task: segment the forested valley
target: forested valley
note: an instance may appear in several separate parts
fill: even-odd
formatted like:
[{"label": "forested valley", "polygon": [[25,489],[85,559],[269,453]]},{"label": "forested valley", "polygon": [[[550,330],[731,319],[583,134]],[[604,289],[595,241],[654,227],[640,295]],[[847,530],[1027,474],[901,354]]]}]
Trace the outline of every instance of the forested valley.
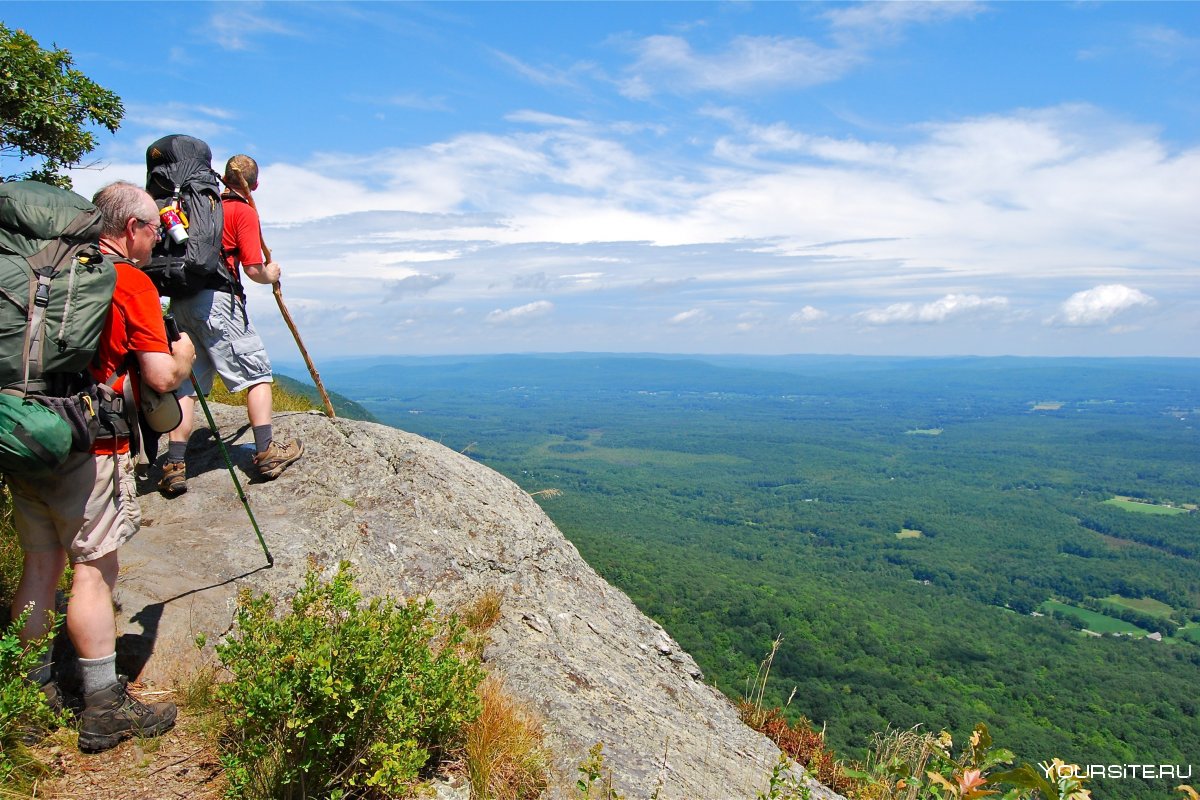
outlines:
[{"label": "forested valley", "polygon": [[[733,697],[741,695],[777,636],[783,637],[767,689],[770,701],[826,727],[828,742],[845,758],[861,758],[873,732],[919,725],[961,736],[982,720],[998,742],[1031,764],[1057,757],[1078,764],[1189,764],[1200,748],[1200,538],[1199,361],[1182,359],[711,357],[567,355],[357,360],[325,365],[326,381],[380,420],[446,444],[502,472],[531,493],[595,568],[662,624],[696,658],[709,680]],[[1174,788],[1159,781],[1098,779],[1096,797],[1161,797]]]}]

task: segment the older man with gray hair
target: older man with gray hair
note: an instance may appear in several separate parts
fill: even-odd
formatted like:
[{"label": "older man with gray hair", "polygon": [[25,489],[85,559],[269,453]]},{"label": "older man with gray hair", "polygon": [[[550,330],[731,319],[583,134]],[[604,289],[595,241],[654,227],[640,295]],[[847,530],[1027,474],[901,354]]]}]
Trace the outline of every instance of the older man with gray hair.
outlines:
[{"label": "older man with gray hair", "polygon": [[[119,569],[118,548],[140,528],[141,514],[136,498],[128,436],[114,434],[100,436],[90,452],[74,452],[52,479],[7,478],[13,499],[14,523],[23,553],[23,573],[12,604],[14,613],[33,606],[20,638],[26,643],[48,634],[56,587],[68,560],[74,569],[65,627],[78,655],[84,694],[78,744],[85,753],[105,750],[134,735],[157,736],[174,726],[176,706],[166,703],[146,705],[131,697],[116,675],[116,629],[112,597]],[[128,372],[113,383],[119,393],[124,381],[140,377],[140,383],[159,393],[171,392],[189,376],[196,350],[186,335],[172,345],[168,341],[156,288],[137,265],[146,261],[162,231],[157,207],[150,195],[134,184],[119,182],[104,187],[92,199],[104,218],[99,248],[113,262],[117,277],[111,306],[90,371],[97,382],[105,383],[128,368]],[[53,705],[65,706],[64,694],[52,679],[48,660],[31,674]]]}]

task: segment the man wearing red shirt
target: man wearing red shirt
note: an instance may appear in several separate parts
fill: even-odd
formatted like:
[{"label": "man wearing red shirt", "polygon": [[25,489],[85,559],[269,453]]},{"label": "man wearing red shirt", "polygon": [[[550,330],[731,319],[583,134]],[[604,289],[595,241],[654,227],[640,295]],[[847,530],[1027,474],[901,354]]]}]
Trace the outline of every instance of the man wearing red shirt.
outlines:
[{"label": "man wearing red shirt", "polygon": [[[15,526],[24,556],[23,571],[12,605],[14,615],[32,604],[33,611],[20,635],[24,643],[48,634],[56,586],[69,558],[74,571],[65,627],[78,655],[84,695],[84,709],[80,720],[79,747],[86,752],[105,751],[131,735],[156,736],[173,726],[177,709],[167,702],[146,706],[130,696],[116,677],[116,629],[112,595],[119,569],[118,548],[136,533],[142,519],[135,492],[128,437],[102,433],[91,453],[73,453],[51,480],[31,480],[9,475]],[[124,367],[151,389],[164,394],[174,389],[189,375],[196,353],[186,334],[171,346],[167,339],[156,288],[136,264],[148,259],[161,229],[157,206],[147,193],[133,184],[118,182],[101,189],[92,200],[104,217],[99,247],[115,264],[117,281],[96,358],[90,368],[97,382],[105,382]],[[51,678],[48,660],[29,676],[42,686],[52,705],[64,706],[63,694]]]},{"label": "man wearing red shirt", "polygon": [[[211,388],[213,372],[220,374],[229,392],[247,391],[247,412],[257,449],[254,461],[262,478],[273,480],[304,453],[300,440],[276,441],[272,432],[272,369],[265,347],[247,313],[238,270],[257,283],[272,285],[280,280],[279,264],[264,259],[258,214],[238,192],[230,190],[221,197],[224,221],[222,245],[232,280],[226,288],[204,290],[192,297],[173,300],[171,309],[181,329],[189,331],[199,346],[195,374],[200,390],[207,394]],[[169,434],[168,454],[159,488],[168,497],[186,492],[185,450],[193,428],[195,389],[189,385],[178,392],[184,422]],[[227,186],[257,189],[258,166],[250,156],[236,155],[227,162],[224,181]]]}]

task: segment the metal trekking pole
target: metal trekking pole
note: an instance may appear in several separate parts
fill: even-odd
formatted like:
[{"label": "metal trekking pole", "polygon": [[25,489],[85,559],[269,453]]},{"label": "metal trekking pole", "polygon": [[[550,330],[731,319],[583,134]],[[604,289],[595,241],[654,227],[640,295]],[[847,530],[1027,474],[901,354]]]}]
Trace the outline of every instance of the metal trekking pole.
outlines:
[{"label": "metal trekking pole", "polygon": [[[331,401],[317,370],[304,345],[298,330],[282,297],[281,282],[277,280],[272,285],[272,292],[285,322],[290,330],[325,406],[328,418],[336,417]],[[234,189],[257,213],[257,207],[246,179],[237,168],[233,166],[232,171],[237,176],[241,191]],[[259,236],[265,262],[271,263],[270,251],[262,234],[260,217]]]},{"label": "metal trekking pole", "polygon": [[204,395],[193,372],[189,375],[195,391],[230,474],[239,497],[247,513],[255,533],[266,557],[268,566],[273,566],[274,561],[254,516],[236,473],[227,449],[214,420]]},{"label": "metal trekking pole", "polygon": [[[200,402],[206,418],[230,474],[240,500],[244,507],[267,560],[268,567],[273,567],[274,559],[268,548],[236,473],[231,459],[194,372],[190,371],[189,376],[196,395]],[[180,338],[178,326],[172,315],[167,315],[164,319],[169,343]]]}]

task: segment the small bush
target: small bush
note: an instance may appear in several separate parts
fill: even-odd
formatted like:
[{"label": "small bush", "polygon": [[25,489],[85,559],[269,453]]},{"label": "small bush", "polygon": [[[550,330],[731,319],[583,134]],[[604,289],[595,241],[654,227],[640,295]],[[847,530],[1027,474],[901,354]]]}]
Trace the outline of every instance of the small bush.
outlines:
[{"label": "small bush", "polygon": [[64,721],[48,708],[41,690],[27,679],[28,672],[37,666],[50,643],[53,633],[26,646],[20,642],[19,634],[30,614],[28,607],[0,632],[0,786],[22,788],[32,780],[46,772],[46,767],[27,753],[22,742],[31,735],[39,736],[59,726]]},{"label": "small bush", "polygon": [[0,607],[8,607],[11,603],[22,573],[23,565],[23,554],[12,523],[12,511],[11,498],[6,485],[0,492]]},{"label": "small bush", "polygon": [[328,584],[311,570],[286,615],[278,618],[275,603],[269,596],[242,595],[235,634],[217,648],[218,656],[233,678],[217,690],[227,710],[228,729],[223,760],[232,796],[250,798],[334,797],[398,797],[410,792],[433,757],[440,755],[479,714],[480,702],[475,690],[484,675],[478,661],[461,655],[462,626],[438,617],[430,601],[375,599],[364,605],[345,561]]}]

